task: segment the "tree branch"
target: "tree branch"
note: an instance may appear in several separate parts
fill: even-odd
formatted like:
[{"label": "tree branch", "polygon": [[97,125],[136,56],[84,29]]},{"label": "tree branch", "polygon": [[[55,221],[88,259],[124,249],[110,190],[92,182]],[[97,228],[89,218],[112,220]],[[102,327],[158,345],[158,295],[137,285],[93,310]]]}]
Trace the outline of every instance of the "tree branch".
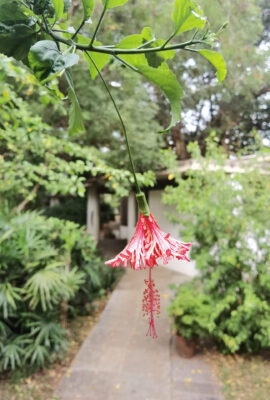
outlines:
[{"label": "tree branch", "polygon": [[270,92],[270,85],[269,85],[262,87],[259,91],[255,92],[252,92],[253,96],[256,98],[260,97],[260,96],[269,92]]},{"label": "tree branch", "polygon": [[36,194],[40,186],[40,184],[36,183],[36,184],[32,190],[24,200],[20,203],[16,209],[16,210],[18,213],[22,211],[30,201],[32,201]]},{"label": "tree branch", "polygon": [[112,55],[129,54],[138,54],[153,53],[163,51],[171,50],[184,49],[188,46],[199,44],[206,44],[203,40],[197,39],[199,40],[190,40],[186,42],[180,43],[175,44],[164,47],[160,46],[159,47],[145,48],[126,49],[116,48],[111,48],[104,46],[100,46],[96,47],[89,43],[89,45],[85,45],[74,42],[70,39],[66,39],[58,35],[51,31],[49,33],[52,38],[57,41],[65,44],[69,46],[73,46],[78,50],[95,52],[100,53],[104,53]]}]

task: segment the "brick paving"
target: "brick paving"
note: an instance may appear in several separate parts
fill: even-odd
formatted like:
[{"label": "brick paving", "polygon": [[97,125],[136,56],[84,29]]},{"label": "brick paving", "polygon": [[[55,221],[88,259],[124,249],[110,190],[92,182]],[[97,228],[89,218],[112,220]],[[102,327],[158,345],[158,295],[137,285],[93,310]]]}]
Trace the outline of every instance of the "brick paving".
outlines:
[{"label": "brick paving", "polygon": [[129,269],[123,277],[114,291],[98,322],[83,344],[74,360],[69,372],[61,380],[56,393],[60,400],[223,400],[219,386],[215,381],[210,368],[204,361],[202,355],[197,355],[191,359],[184,359],[178,356],[174,340],[171,336],[169,322],[166,309],[169,303],[170,292],[167,286],[171,283],[180,283],[188,280],[186,276],[163,267],[159,267],[154,270],[153,277],[161,294],[161,313],[156,324],[158,339],[146,338],[147,320],[142,319],[141,310],[141,301],[146,271],[134,271]]}]

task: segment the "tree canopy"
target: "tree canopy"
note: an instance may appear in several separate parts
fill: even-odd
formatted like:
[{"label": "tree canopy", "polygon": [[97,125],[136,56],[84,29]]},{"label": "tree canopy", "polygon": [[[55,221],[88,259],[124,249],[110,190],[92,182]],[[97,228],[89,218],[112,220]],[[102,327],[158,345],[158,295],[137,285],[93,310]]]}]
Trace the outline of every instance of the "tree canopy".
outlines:
[{"label": "tree canopy", "polygon": [[[0,90],[2,94],[0,114],[1,118],[0,139],[1,156],[0,161],[0,173],[1,179],[0,192],[5,199],[9,199],[14,205],[19,204],[21,208],[34,199],[38,190],[42,190],[48,195],[67,194],[85,196],[85,182],[91,178],[97,177],[104,182],[104,186],[122,196],[126,194],[129,187],[135,182],[129,171],[114,168],[101,158],[99,151],[93,147],[83,147],[70,141],[65,137],[56,134],[52,127],[44,123],[39,116],[35,114],[31,108],[31,104],[33,100],[29,100],[34,93],[44,104],[53,103],[55,99],[47,93],[27,69],[17,65],[5,56],[0,56]],[[143,184],[153,184],[154,176],[150,171],[144,175],[138,175],[139,181]]]},{"label": "tree canopy", "polygon": [[[108,62],[115,59],[132,70],[147,78],[150,82],[156,85],[163,91],[170,103],[171,109],[171,119],[166,131],[172,127],[179,121],[181,109],[180,102],[183,92],[175,76],[166,61],[173,58],[176,50],[193,51],[206,58],[216,69],[219,83],[226,77],[226,65],[221,55],[215,51],[217,36],[210,31],[208,23],[202,9],[190,0],[175,0],[172,10],[171,32],[169,37],[162,39],[157,38],[149,27],[143,28],[140,33],[124,37],[109,45],[102,45],[96,38],[106,12],[115,7],[125,4],[128,1],[103,0],[103,10],[95,22],[95,28],[91,35],[82,35],[78,33],[91,15],[94,7],[94,2],[87,0],[83,1],[83,13],[81,22],[76,30],[65,22],[70,2],[61,0],[43,2],[38,0],[33,2],[20,0],[7,1],[3,0],[0,16],[1,27],[1,44],[0,51],[27,63],[40,81],[47,85],[56,77],[64,75],[68,85],[68,94],[71,104],[69,114],[69,128],[70,134],[84,130],[79,102],[75,90],[71,74],[71,68],[79,62],[78,52],[83,54],[88,62],[92,79],[96,77]],[[189,32],[189,39],[181,42],[178,37]],[[175,36],[178,41],[175,45],[170,43]]]}]

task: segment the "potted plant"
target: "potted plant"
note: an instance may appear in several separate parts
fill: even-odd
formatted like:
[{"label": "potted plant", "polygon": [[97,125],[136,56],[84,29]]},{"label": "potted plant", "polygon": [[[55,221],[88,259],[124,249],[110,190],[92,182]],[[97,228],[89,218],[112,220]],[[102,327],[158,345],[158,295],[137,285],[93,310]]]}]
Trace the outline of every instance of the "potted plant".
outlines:
[{"label": "potted plant", "polygon": [[177,290],[176,295],[168,310],[169,315],[173,318],[174,326],[176,333],[176,341],[179,354],[183,357],[190,358],[194,355],[196,346],[198,339],[208,337],[213,329],[214,323],[211,321],[212,307],[209,297],[201,292],[198,288],[195,282],[190,283],[181,284]]}]

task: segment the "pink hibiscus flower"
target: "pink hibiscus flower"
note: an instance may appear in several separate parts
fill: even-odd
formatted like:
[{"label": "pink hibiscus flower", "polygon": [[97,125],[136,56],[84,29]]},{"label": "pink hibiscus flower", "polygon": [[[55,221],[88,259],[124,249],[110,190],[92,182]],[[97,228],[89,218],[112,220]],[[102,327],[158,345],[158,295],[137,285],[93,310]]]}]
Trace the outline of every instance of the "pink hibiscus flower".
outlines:
[{"label": "pink hibiscus flower", "polygon": [[139,270],[149,268],[149,279],[145,280],[146,288],[143,294],[142,308],[144,316],[148,316],[149,324],[147,335],[157,338],[154,319],[154,314],[159,315],[160,311],[160,297],[159,293],[151,276],[151,271],[153,267],[157,265],[157,260],[161,259],[165,265],[169,260],[174,259],[190,261],[187,256],[191,243],[182,243],[171,237],[160,229],[154,217],[149,211],[144,195],[141,193],[136,196],[140,211],[139,218],[134,235],[127,245],[115,258],[104,263],[115,268],[122,265],[125,269],[129,264],[132,269]]},{"label": "pink hibiscus flower", "polygon": [[176,259],[190,261],[186,254],[190,248],[190,243],[182,243],[173,238],[168,234],[162,231],[157,224],[155,219],[152,214],[145,216],[140,213],[135,233],[130,241],[127,245],[115,258],[104,263],[113,267],[118,267],[122,264],[125,269],[128,265],[135,270],[149,268],[151,268],[157,265],[157,260],[162,259],[164,264],[175,257]]}]

